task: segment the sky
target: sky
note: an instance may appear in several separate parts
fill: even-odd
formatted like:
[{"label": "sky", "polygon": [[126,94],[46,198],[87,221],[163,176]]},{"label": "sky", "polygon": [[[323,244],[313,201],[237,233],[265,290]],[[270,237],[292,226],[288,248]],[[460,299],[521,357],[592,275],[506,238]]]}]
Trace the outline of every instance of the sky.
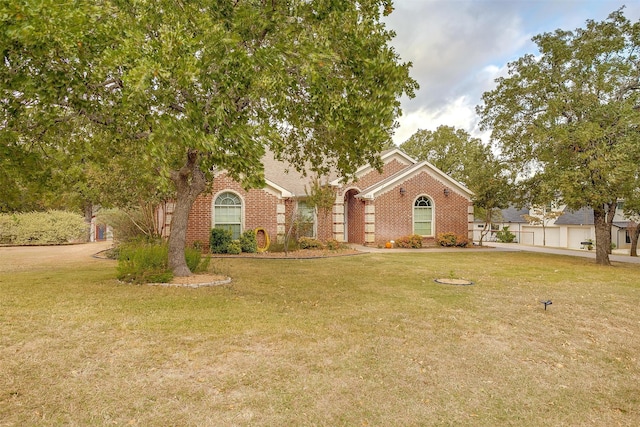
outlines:
[{"label": "sky", "polygon": [[624,15],[632,21],[640,21],[640,0],[394,0],[394,12],[385,19],[386,26],[397,34],[391,43],[403,62],[412,62],[411,76],[421,85],[414,99],[402,98],[403,115],[398,120],[400,125],[393,138],[396,145],[404,142],[419,129],[434,130],[442,124],[466,130],[473,136],[489,141],[490,132],[480,132],[475,108],[481,101],[482,94],[495,88],[495,78],[506,75],[507,64],[528,53],[538,54],[537,46],[530,40],[533,36],[558,29],[571,30],[584,27],[587,20],[602,21],[611,13],[624,5]]}]

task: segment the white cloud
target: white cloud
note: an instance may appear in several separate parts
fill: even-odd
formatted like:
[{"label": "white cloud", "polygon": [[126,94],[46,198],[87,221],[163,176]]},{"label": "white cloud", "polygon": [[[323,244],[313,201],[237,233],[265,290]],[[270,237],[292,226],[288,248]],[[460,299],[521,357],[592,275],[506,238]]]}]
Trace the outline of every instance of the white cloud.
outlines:
[{"label": "white cloud", "polygon": [[[419,129],[435,129],[440,125],[449,125],[464,129],[474,136],[488,140],[488,133],[481,133],[477,127],[478,119],[474,109],[481,101],[482,94],[495,87],[494,79],[506,73],[507,63],[520,57],[525,53],[537,53],[536,47],[530,40],[532,36],[559,28],[570,30],[583,26],[586,19],[603,20],[610,13],[624,4],[623,0],[396,0],[394,13],[385,19],[387,26],[397,32],[397,36],[392,42],[403,61],[413,62],[411,74],[421,86],[414,99],[402,99],[404,115],[399,118],[400,125],[393,142],[402,143]],[[640,16],[640,3],[634,0],[623,10],[628,19],[637,20]]]}]

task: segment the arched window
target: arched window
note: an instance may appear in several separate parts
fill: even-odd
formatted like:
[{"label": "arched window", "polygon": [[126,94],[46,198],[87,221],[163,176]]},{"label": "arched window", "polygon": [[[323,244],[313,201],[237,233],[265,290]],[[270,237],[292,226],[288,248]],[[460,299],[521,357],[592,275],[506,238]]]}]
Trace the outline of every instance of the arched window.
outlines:
[{"label": "arched window", "polygon": [[239,196],[230,192],[226,192],[219,195],[216,199],[214,205],[214,228],[219,228],[231,230],[233,234],[233,239],[239,239],[242,231],[241,227],[242,223],[242,202]]},{"label": "arched window", "polygon": [[433,229],[432,225],[433,221],[433,206],[431,200],[425,196],[419,196],[414,203],[414,234],[425,236],[433,236]]}]

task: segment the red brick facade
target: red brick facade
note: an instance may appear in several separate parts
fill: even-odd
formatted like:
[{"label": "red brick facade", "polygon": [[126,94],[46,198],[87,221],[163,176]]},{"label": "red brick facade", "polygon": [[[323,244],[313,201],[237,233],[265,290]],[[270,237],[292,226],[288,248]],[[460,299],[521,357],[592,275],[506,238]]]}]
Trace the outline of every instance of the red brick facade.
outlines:
[{"label": "red brick facade", "polygon": [[242,203],[242,230],[253,229],[260,227],[266,230],[270,238],[275,239],[278,233],[277,225],[278,219],[277,205],[285,201],[278,201],[278,197],[265,190],[252,189],[247,191],[225,174],[216,177],[210,192],[197,198],[190,212],[187,234],[187,246],[199,240],[203,245],[208,246],[209,236],[211,229],[215,225],[213,221],[213,203],[216,197],[225,192],[230,192],[240,196]]},{"label": "red brick facade", "polygon": [[[472,224],[470,191],[426,163],[417,164],[407,156],[397,150],[386,159],[382,174],[373,169],[363,169],[356,182],[344,184],[334,183],[336,202],[332,211],[318,211],[316,219],[316,237],[321,240],[335,239],[359,244],[382,245],[387,241],[414,234],[413,225],[414,203],[418,197],[425,196],[430,199],[433,207],[432,236],[425,236],[425,244],[432,244],[439,233],[448,232],[469,236]],[[187,245],[200,240],[206,247],[213,224],[213,201],[221,194],[228,191],[240,197],[242,204],[242,230],[264,228],[273,241],[281,240],[288,228],[297,202],[281,184],[275,184],[258,190],[254,189],[247,191],[225,174],[215,177],[211,193],[198,197],[190,213],[187,236]]]}]

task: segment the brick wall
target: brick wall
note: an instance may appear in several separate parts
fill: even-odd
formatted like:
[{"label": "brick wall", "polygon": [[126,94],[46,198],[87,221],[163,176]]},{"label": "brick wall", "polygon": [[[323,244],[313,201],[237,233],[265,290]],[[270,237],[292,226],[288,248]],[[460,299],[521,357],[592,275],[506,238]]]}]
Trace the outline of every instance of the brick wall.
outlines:
[{"label": "brick wall", "polygon": [[[376,232],[375,243],[379,246],[387,241],[396,239],[413,233],[413,204],[418,196],[425,195],[431,198],[434,209],[433,230],[434,237],[443,232],[453,232],[464,236],[468,236],[468,209],[470,202],[467,198],[457,193],[449,187],[450,192],[448,196],[444,196],[444,188],[448,186],[425,172],[423,172],[388,191],[378,196],[375,201]],[[424,243],[428,245],[434,244],[436,238],[427,238]],[[400,186],[407,192],[403,195],[400,194]]]},{"label": "brick wall", "polygon": [[200,241],[208,247],[209,236],[212,225],[212,200],[223,192],[230,191],[240,196],[243,204],[243,218],[242,231],[261,227],[265,229],[273,242],[277,237],[277,206],[279,202],[277,197],[265,190],[259,189],[244,190],[240,185],[225,174],[215,177],[210,193],[198,196],[190,212],[187,233],[187,245],[191,245],[195,241]]},{"label": "brick wall", "polygon": [[407,167],[407,165],[403,164],[397,160],[394,159],[384,164],[382,173],[377,172],[375,169],[366,174],[358,179],[358,180],[355,184],[361,189],[363,190],[370,186],[375,184],[387,178],[403,169]]},{"label": "brick wall", "polygon": [[[354,197],[362,189],[373,185],[403,169],[407,166],[394,159],[385,165],[382,173],[372,171],[360,178],[356,184],[358,188],[351,186],[342,188],[335,197],[338,202],[345,200],[348,206],[345,218],[335,212],[317,212],[317,237],[324,241],[336,237],[342,238],[342,232],[336,232],[336,228],[342,228],[346,219],[349,242],[363,244],[369,238],[368,244],[383,245],[386,241],[413,234],[413,204],[418,196],[425,195],[431,198],[434,208],[433,231],[434,237],[425,239],[425,245],[433,244],[438,233],[449,232],[467,236],[468,230],[470,201],[450,187],[447,197],[443,191],[448,185],[427,172],[422,172],[380,195],[373,201],[364,201]],[[229,177],[223,174],[215,178],[211,191],[196,200],[190,214],[187,235],[187,244],[192,244],[197,239],[207,245],[212,224],[212,199],[224,191],[232,191],[241,197],[243,204],[243,231],[260,227],[265,228],[274,242],[286,232],[284,225],[290,223],[295,201],[291,200],[281,200],[275,195],[266,190],[253,189],[246,191]],[[375,223],[365,224],[366,217],[369,222],[374,218]],[[400,187],[405,188],[405,195],[400,194]]]}]

